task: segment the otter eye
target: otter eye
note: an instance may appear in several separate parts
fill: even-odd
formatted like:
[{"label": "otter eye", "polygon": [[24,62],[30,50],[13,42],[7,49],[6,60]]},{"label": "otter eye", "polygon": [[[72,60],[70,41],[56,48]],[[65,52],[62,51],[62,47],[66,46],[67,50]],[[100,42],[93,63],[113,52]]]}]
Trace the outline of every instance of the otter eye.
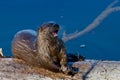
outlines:
[{"label": "otter eye", "polygon": [[59,25],[58,24],[54,24],[53,27],[59,27]]}]

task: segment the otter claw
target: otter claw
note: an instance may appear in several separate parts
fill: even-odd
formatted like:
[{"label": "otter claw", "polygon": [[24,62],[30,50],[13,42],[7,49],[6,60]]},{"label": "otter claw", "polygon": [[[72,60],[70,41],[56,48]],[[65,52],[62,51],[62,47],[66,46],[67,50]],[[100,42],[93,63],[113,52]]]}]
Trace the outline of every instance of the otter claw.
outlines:
[{"label": "otter claw", "polygon": [[77,73],[78,73],[78,68],[70,67],[61,66],[60,71],[61,71],[65,74],[67,74],[73,76]]},{"label": "otter claw", "polygon": [[67,67],[66,67],[62,65],[60,69],[60,70],[64,72],[67,71]]}]

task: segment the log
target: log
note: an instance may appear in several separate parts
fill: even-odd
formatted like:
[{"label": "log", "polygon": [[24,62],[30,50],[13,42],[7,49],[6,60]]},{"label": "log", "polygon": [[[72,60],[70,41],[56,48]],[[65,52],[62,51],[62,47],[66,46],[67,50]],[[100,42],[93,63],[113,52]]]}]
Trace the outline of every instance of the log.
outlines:
[{"label": "log", "polygon": [[19,59],[11,58],[0,58],[0,80],[120,80],[120,61],[107,61],[93,60],[89,60],[81,61],[73,63],[73,65],[72,66],[77,68],[79,69],[78,73],[73,76],[62,74],[64,73],[58,73],[52,72],[48,70],[46,70],[42,68],[34,67],[29,65],[23,61]]}]

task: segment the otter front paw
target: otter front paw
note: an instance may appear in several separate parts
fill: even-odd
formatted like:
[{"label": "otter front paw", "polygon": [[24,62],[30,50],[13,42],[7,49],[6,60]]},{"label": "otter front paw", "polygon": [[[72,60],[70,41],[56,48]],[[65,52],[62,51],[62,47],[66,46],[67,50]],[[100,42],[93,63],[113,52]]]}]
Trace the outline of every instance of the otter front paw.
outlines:
[{"label": "otter front paw", "polygon": [[61,66],[60,71],[61,71],[65,74],[73,76],[77,73],[78,73],[78,68],[71,67]]},{"label": "otter front paw", "polygon": [[60,69],[60,71],[64,73],[64,74],[68,74],[69,70],[68,67],[67,67],[63,65],[62,65]]},{"label": "otter front paw", "polygon": [[74,75],[78,73],[79,69],[78,71],[78,68],[72,67],[70,69],[69,67],[68,75],[74,76]]}]

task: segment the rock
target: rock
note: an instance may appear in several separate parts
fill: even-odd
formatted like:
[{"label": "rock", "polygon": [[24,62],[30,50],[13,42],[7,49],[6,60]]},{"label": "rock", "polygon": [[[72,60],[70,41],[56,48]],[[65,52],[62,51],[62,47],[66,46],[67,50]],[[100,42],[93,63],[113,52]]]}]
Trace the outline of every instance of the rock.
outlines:
[{"label": "rock", "polygon": [[74,62],[72,66],[78,68],[79,68],[79,72],[73,76],[62,74],[64,73],[59,73],[51,72],[51,71],[36,67],[31,67],[33,66],[28,65],[23,61],[18,59],[12,58],[0,58],[0,80],[54,80],[52,79],[57,80],[119,80],[120,78],[120,61],[107,61],[91,60],[87,60],[79,62]]}]

